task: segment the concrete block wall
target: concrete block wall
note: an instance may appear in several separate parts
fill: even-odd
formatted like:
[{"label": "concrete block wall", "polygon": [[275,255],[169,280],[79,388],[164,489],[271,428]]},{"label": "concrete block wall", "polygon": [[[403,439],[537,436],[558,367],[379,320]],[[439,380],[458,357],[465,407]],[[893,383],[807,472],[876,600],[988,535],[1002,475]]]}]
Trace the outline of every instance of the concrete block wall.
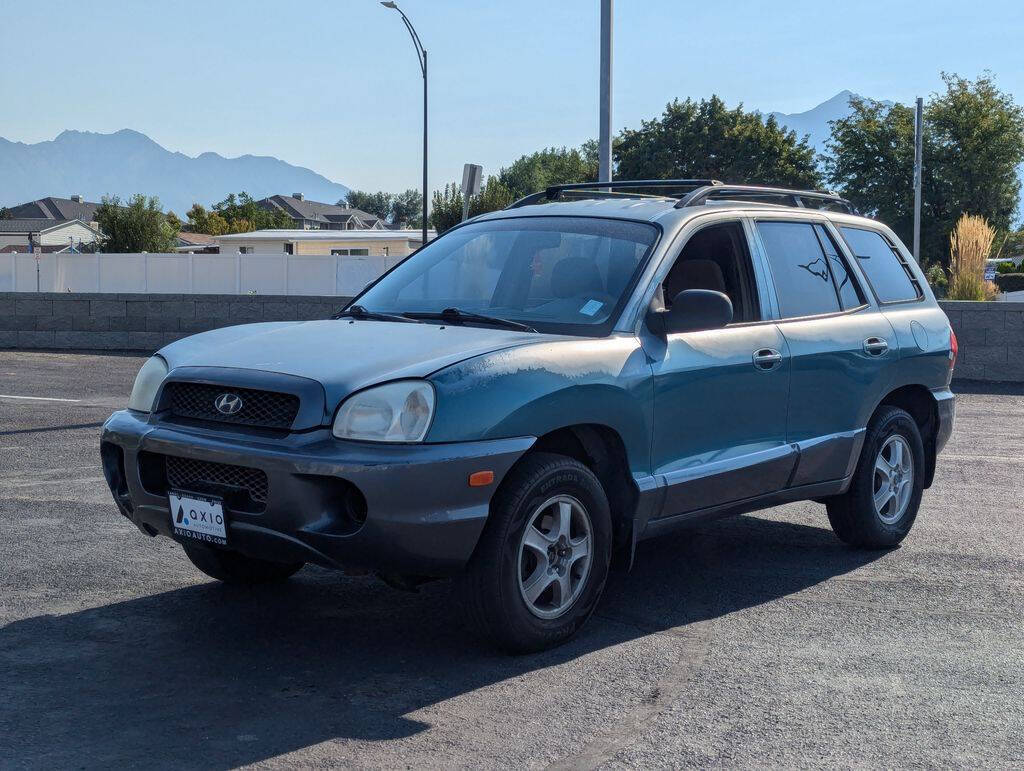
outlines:
[{"label": "concrete block wall", "polygon": [[[324,296],[246,295],[105,294],[0,292],[0,348],[79,350],[123,350],[151,352],[172,341],[194,333],[220,327],[260,321],[325,319],[345,304],[348,298]],[[1024,302],[941,302],[959,339],[960,353],[954,377],[961,379],[1024,382]]]},{"label": "concrete block wall", "polygon": [[151,352],[174,340],[202,331],[238,324],[265,321],[322,319],[342,308],[349,298],[299,296],[48,293],[2,292],[0,296],[0,348],[18,348],[72,350],[121,350]]},{"label": "concrete block wall", "polygon": [[1024,302],[987,302],[941,301],[940,305],[946,313],[956,334],[959,346],[959,353],[954,375],[956,379],[1016,382],[1024,382]]}]

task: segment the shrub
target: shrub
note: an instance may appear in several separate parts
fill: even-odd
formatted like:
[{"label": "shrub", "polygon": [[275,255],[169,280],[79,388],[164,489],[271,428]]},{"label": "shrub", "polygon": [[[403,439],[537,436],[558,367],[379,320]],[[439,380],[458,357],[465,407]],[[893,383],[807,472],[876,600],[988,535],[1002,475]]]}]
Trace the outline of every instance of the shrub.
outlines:
[{"label": "shrub", "polygon": [[996,268],[996,272],[999,274],[1010,274],[1019,272],[1019,268],[1014,262],[1007,260],[997,263]]},{"label": "shrub", "polygon": [[1024,291],[1024,272],[1013,272],[1009,273],[1001,273],[997,274],[995,282],[1002,292],[1007,292]]},{"label": "shrub", "polygon": [[948,285],[946,274],[941,265],[935,264],[930,267],[926,272],[926,278],[934,293],[940,297],[945,297]]},{"label": "shrub", "polygon": [[991,290],[986,287],[984,276],[987,256],[990,252],[995,235],[995,231],[982,216],[963,214],[950,235],[950,273],[947,297],[952,300],[967,300],[982,301],[990,298]]}]

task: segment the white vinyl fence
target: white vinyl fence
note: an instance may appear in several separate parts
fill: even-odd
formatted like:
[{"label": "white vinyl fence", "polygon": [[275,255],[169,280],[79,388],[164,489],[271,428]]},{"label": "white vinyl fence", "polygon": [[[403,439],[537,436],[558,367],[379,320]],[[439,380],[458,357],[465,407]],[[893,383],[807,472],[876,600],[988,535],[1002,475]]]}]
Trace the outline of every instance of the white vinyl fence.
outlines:
[{"label": "white vinyl fence", "polygon": [[403,257],[264,254],[36,254],[18,253],[0,256],[0,291],[34,292],[38,289],[47,292],[163,293],[353,296]]}]

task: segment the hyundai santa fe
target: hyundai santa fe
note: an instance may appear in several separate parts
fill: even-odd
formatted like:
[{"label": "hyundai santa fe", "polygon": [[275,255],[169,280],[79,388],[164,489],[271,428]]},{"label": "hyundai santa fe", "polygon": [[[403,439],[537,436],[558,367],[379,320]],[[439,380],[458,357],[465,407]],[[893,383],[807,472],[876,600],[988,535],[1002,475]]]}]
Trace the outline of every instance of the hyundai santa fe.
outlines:
[{"label": "hyundai santa fe", "polygon": [[120,512],[147,535],[173,537],[200,571],[224,581],[252,584],[284,580],[308,563],[350,571],[372,571],[403,587],[434,577],[455,576],[460,614],[499,646],[512,651],[538,650],[568,640],[595,610],[612,564],[629,566],[639,541],[691,523],[807,498],[822,503],[837,538],[858,548],[891,548],[908,536],[953,425],[956,340],[917,263],[888,226],[855,214],[848,202],[829,193],[721,184],[713,179],[558,185],[460,225],[435,239],[373,283],[330,320],[246,324],[205,332],[168,344],[142,365],[127,404],[102,427],[101,457],[106,478]]}]

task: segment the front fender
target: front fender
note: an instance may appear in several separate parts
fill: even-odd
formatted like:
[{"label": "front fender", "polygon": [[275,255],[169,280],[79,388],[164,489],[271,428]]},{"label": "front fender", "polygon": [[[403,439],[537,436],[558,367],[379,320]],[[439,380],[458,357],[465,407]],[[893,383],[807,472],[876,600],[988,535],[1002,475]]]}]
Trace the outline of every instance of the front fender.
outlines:
[{"label": "front fender", "polygon": [[653,416],[653,389],[651,365],[635,337],[617,336],[599,339],[572,339],[534,344],[475,357],[443,369],[431,377],[437,396],[436,414],[426,440],[430,442],[467,441],[530,435],[540,436],[566,426],[582,424],[604,425],[619,433],[626,450],[632,475],[641,477],[650,473],[650,440]]}]

